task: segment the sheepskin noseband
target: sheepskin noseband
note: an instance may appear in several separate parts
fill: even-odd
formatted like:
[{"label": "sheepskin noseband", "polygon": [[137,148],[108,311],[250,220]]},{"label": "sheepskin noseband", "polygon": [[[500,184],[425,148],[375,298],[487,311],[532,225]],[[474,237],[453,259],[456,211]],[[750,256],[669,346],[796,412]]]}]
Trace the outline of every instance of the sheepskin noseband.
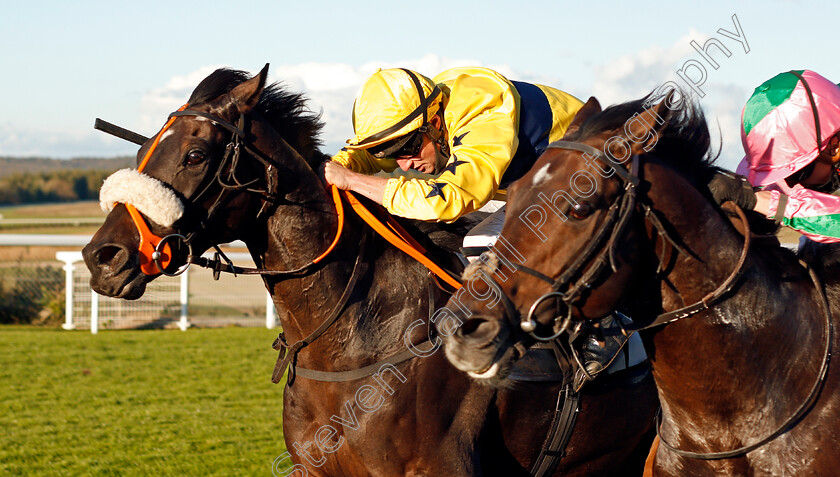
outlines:
[{"label": "sheepskin noseband", "polygon": [[170,227],[184,214],[184,205],[171,188],[159,180],[133,169],[122,169],[109,176],[104,182],[100,191],[100,204],[103,211],[107,213],[111,211],[116,203],[130,204],[152,221],[164,227]]}]

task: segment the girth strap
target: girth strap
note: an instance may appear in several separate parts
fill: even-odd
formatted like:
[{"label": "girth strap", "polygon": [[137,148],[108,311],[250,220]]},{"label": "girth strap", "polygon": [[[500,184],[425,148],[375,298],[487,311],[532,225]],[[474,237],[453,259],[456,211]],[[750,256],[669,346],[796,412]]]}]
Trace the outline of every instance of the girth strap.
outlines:
[{"label": "girth strap", "polygon": [[580,408],[580,394],[574,390],[571,384],[566,384],[558,394],[558,398],[549,433],[537,459],[530,470],[530,474],[535,477],[541,477],[552,475],[560,461],[566,454],[565,450],[571,438],[572,434]]},{"label": "girth strap", "polygon": [[[299,366],[295,367],[295,377],[300,377],[312,380],[327,382],[346,382],[361,379],[378,373],[384,365],[397,365],[418,356],[412,349],[407,349],[399,353],[371,365],[356,369],[344,371],[324,371],[307,369]],[[422,342],[414,346],[421,346],[430,340],[427,339]]]}]

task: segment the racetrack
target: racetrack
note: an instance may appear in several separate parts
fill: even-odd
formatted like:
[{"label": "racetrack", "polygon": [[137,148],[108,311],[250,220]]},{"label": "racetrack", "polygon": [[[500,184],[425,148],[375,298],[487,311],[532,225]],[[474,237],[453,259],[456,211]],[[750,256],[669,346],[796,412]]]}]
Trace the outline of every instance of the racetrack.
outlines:
[{"label": "racetrack", "polygon": [[16,326],[0,328],[0,475],[217,476],[248,475],[271,475],[272,460],[285,451],[282,429],[282,386],[269,383],[276,353],[270,348],[277,331],[258,328],[192,329],[186,332],[157,330],[117,331],[92,335],[85,331],[65,331]]}]

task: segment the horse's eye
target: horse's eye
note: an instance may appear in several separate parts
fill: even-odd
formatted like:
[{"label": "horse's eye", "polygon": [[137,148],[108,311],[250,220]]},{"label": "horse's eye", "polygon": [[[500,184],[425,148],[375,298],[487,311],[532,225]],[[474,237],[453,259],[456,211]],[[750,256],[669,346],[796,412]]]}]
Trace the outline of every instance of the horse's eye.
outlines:
[{"label": "horse's eye", "polygon": [[581,201],[580,203],[571,207],[569,214],[572,218],[580,220],[585,218],[589,216],[593,211],[592,207],[589,203],[585,201]]},{"label": "horse's eye", "polygon": [[196,165],[204,161],[206,157],[205,153],[200,150],[193,150],[188,153],[186,160],[189,165]]}]

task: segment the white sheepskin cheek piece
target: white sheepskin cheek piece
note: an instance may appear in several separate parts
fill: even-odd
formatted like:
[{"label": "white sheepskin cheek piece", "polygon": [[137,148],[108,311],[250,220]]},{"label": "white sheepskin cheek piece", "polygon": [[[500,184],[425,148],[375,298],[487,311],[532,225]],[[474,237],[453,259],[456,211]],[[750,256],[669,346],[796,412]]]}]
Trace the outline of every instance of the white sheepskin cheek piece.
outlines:
[{"label": "white sheepskin cheek piece", "polygon": [[100,204],[103,211],[107,213],[111,211],[116,203],[131,204],[145,216],[159,225],[167,227],[171,226],[183,215],[184,207],[181,201],[169,187],[159,180],[133,169],[123,169],[114,173],[105,180],[100,191]]}]

